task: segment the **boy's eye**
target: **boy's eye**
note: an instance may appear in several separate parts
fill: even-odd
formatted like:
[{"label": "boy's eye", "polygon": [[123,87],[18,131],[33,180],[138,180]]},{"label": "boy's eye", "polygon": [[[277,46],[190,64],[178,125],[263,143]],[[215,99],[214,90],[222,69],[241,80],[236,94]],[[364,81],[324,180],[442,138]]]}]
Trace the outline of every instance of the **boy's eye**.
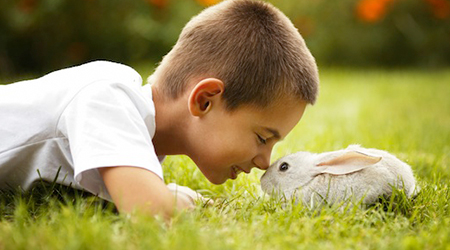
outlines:
[{"label": "boy's eye", "polygon": [[258,134],[257,133],[258,140],[259,140],[261,144],[266,144],[267,143],[267,139],[265,139]]}]

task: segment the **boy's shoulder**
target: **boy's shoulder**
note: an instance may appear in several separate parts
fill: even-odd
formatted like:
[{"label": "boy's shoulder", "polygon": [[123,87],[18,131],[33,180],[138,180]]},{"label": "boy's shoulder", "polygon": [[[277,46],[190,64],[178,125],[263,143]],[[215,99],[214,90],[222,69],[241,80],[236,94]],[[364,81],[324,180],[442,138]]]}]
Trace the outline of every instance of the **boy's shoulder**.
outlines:
[{"label": "boy's shoulder", "polygon": [[112,84],[117,83],[122,83],[128,85],[134,85],[137,87],[142,86],[142,77],[132,68],[126,65],[108,61],[93,61],[87,63],[63,69],[52,72],[38,79],[37,80],[45,85],[46,84],[55,87],[57,86],[62,87],[72,87],[76,88],[89,85],[96,82],[102,81],[106,81]]},{"label": "boy's shoulder", "polygon": [[114,79],[118,81],[125,80],[125,81],[134,80],[140,82],[142,85],[142,79],[138,72],[129,66],[122,64],[114,62],[108,61],[94,61],[83,64],[51,73],[50,75],[57,75],[61,73],[65,73],[72,74],[76,75],[76,78],[83,77],[95,78],[104,79]]},{"label": "boy's shoulder", "polygon": [[112,73],[116,72],[116,71],[133,73],[137,73],[133,68],[127,65],[115,62],[103,60],[95,60],[97,61],[88,62],[75,67],[93,70],[102,70],[109,71]]}]

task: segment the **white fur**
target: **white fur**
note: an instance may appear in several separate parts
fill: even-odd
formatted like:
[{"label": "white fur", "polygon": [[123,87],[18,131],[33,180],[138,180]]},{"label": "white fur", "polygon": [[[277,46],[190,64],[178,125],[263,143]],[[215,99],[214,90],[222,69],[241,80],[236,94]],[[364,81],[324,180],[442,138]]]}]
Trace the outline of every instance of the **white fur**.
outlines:
[{"label": "white fur", "polygon": [[[361,201],[365,204],[371,204],[376,202],[380,196],[391,196],[393,186],[399,189],[403,189],[409,198],[417,193],[415,181],[411,167],[388,152],[376,149],[366,149],[356,145],[350,145],[347,149],[317,154],[306,152],[298,152],[281,158],[271,165],[261,179],[261,184],[263,191],[271,195],[280,194],[288,198],[295,198],[302,201],[307,205],[322,203],[325,199],[328,204],[343,202],[357,202]],[[280,171],[279,166],[286,162],[290,167],[285,171]],[[335,159],[345,159],[338,161]]]}]

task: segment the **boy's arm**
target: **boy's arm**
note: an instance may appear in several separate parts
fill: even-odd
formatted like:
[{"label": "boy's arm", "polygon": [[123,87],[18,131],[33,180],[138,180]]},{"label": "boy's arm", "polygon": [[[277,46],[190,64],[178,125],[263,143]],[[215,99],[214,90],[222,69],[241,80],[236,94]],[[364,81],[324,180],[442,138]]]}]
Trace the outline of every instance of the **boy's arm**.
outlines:
[{"label": "boy's arm", "polygon": [[135,210],[153,215],[161,215],[167,218],[171,217],[176,209],[189,208],[195,206],[192,201],[185,199],[177,199],[167,187],[161,178],[152,172],[142,168],[125,166],[110,167],[99,168],[99,172],[102,177],[110,195],[117,208],[121,212],[131,212]]}]

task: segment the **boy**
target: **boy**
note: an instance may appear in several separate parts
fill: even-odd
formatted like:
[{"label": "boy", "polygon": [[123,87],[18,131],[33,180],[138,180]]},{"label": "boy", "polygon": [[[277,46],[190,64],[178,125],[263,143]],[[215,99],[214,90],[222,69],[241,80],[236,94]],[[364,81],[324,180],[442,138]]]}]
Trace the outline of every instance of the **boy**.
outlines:
[{"label": "boy", "polygon": [[192,206],[192,201],[182,198],[196,193],[188,188],[181,188],[182,195],[174,196],[164,183],[160,162],[165,155],[185,154],[191,158],[208,180],[218,185],[230,178],[235,179],[240,172],[249,173],[253,167],[265,170],[269,165],[272,146],[288,134],[299,121],[307,104],[315,103],[318,87],[318,74],[315,62],[299,33],[285,16],[271,5],[258,1],[236,0],[223,2],[203,11],[186,25],[173,49],[167,54],[149,80],[150,84],[142,86],[142,80],[136,72],[127,66],[109,62],[95,62],[54,72],[36,80],[26,81],[0,87],[0,188],[28,188],[40,178],[51,182],[60,171],[56,182],[84,189],[105,199],[112,200],[120,211],[129,212],[136,209],[152,214],[160,214],[170,217],[175,209]]}]

